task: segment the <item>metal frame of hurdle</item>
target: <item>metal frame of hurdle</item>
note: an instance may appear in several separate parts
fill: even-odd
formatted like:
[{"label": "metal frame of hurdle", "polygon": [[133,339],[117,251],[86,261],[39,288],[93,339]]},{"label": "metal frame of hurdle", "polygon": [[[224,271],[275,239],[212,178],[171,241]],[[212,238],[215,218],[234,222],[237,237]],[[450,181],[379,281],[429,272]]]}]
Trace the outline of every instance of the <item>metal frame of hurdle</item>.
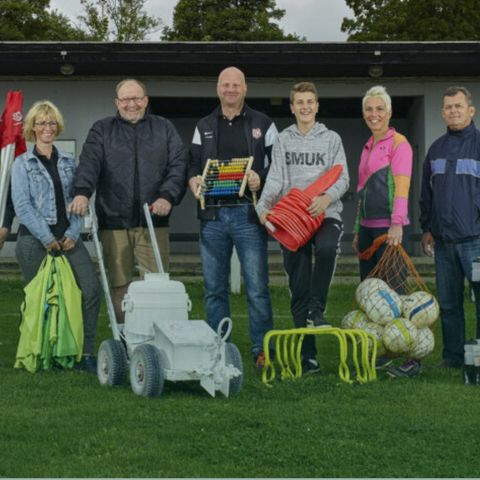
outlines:
[{"label": "metal frame of hurdle", "polygon": [[[199,190],[201,210],[205,209],[205,197],[230,197],[238,194],[239,199],[244,196],[247,183],[247,175],[253,163],[253,157],[246,157],[242,158],[233,158],[229,160],[207,159],[202,176],[202,185]],[[257,199],[255,192],[252,192],[252,201],[255,206]]]},{"label": "metal frame of hurdle", "polygon": [[[301,349],[305,335],[333,335],[339,340],[340,358],[338,373],[341,380],[347,383],[353,383],[348,363],[349,358],[348,351],[349,343],[351,347],[351,357],[355,371],[355,382],[364,383],[377,379],[375,367],[377,348],[376,340],[374,336],[359,329],[343,329],[333,327],[329,328],[301,328],[282,330],[271,330],[265,336],[264,341],[265,363],[262,374],[262,380],[265,385],[269,386],[276,376],[276,363],[280,370],[280,379],[295,379],[302,376]],[[270,357],[269,344],[275,339],[275,362]]]}]

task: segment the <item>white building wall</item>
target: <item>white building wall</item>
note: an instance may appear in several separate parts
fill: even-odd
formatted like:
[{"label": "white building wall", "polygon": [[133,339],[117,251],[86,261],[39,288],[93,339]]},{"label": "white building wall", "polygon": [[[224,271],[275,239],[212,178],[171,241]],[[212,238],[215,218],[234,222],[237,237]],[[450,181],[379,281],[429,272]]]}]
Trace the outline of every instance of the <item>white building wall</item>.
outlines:
[{"label": "white building wall", "polygon": [[[438,80],[424,79],[381,79],[376,80],[304,78],[272,79],[261,79],[249,78],[247,98],[287,98],[292,85],[298,81],[309,80],[316,84],[321,98],[337,98],[358,97],[359,102],[367,89],[376,84],[385,85],[391,96],[413,96],[418,98],[411,110],[408,120],[395,121],[395,105],[393,105],[393,123],[399,131],[407,136],[414,147],[415,161],[411,204],[412,232],[419,232],[418,219],[418,194],[420,182],[421,166],[428,146],[445,131],[440,112],[443,91],[450,85],[463,85],[470,89],[475,100],[480,101],[480,82],[473,79],[464,80],[443,78]],[[15,80],[0,78],[0,99],[4,99],[8,90],[19,89],[24,92],[24,112],[37,100],[46,98],[54,102],[65,116],[66,128],[59,140],[75,141],[75,154],[79,155],[90,126],[98,119],[115,113],[114,101],[116,84],[122,78],[95,78],[61,77],[45,78]],[[153,97],[185,97],[187,102],[189,97],[215,97],[216,78],[164,78],[139,78],[147,84],[149,95]],[[346,152],[352,180],[350,191],[355,191],[359,151],[370,134],[360,117],[358,120],[348,119],[329,119],[326,123],[328,127],[338,132],[342,137]],[[198,233],[198,224],[195,218],[195,201],[188,192],[183,202],[173,213],[171,223],[171,232]],[[175,124],[186,142],[190,141],[196,119],[174,119]],[[353,199],[348,196],[345,200],[345,212],[344,217],[346,232],[350,232],[353,221]],[[173,251],[190,251],[195,245],[186,244],[174,246]],[[290,116],[277,120],[279,128],[283,128],[292,122]],[[13,252],[5,250],[2,254],[7,255]]]}]

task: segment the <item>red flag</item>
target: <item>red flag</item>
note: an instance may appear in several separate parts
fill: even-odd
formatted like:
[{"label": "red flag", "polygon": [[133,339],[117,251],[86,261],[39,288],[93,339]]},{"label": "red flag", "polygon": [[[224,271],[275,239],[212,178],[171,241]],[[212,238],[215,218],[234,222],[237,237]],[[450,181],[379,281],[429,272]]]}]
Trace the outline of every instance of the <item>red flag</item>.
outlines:
[{"label": "red flag", "polygon": [[0,128],[0,225],[3,223],[7,202],[12,167],[15,157],[25,152],[26,148],[25,140],[22,134],[22,112],[23,96],[21,91],[9,91],[7,95],[6,105],[1,119]]},{"label": "red flag", "polygon": [[8,91],[5,109],[2,115],[0,127],[0,150],[10,144],[15,143],[15,158],[26,151],[26,144],[22,133],[23,115],[22,117],[23,95],[21,91]]}]

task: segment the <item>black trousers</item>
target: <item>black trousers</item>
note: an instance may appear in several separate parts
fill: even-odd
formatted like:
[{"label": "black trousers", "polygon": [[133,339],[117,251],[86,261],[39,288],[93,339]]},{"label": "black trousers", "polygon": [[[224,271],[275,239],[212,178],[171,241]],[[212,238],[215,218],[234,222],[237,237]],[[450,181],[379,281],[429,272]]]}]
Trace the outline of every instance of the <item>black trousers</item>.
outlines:
[{"label": "black trousers", "polygon": [[[291,311],[294,323],[297,328],[305,327],[309,311],[325,312],[329,288],[335,272],[337,257],[340,251],[340,242],[343,232],[343,223],[334,219],[326,218],[309,243],[296,252],[292,252],[282,247],[283,261],[284,268],[288,276],[289,287],[291,296]],[[302,348],[302,357],[307,358],[314,358],[316,354],[315,340],[313,336],[307,335],[304,340]],[[314,256],[314,262],[312,266],[312,252]]]},{"label": "black trousers", "polygon": [[[361,253],[373,244],[375,239],[388,232],[389,227],[372,228],[368,227],[360,226],[358,234],[358,248]],[[402,295],[406,293],[406,283],[408,272],[405,264],[403,263],[396,266],[398,271],[393,272],[384,279],[398,294]],[[367,278],[370,273],[375,267],[380,260],[387,246],[386,241],[378,249],[369,260],[359,260],[360,280],[362,281]],[[408,227],[403,227],[402,247],[406,248],[408,237]]]}]

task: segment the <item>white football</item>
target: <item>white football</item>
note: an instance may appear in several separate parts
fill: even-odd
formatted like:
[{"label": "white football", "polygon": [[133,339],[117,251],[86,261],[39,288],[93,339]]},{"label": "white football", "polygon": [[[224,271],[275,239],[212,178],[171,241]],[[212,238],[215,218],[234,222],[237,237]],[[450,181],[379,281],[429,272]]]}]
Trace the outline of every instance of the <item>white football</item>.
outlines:
[{"label": "white football", "polygon": [[381,288],[389,288],[388,284],[382,280],[377,278],[367,278],[360,283],[356,289],[355,298],[358,304],[360,304],[360,300],[365,296],[366,292],[380,289]]},{"label": "white football", "polygon": [[409,295],[403,299],[403,304],[402,309],[404,317],[409,319],[416,327],[423,328],[431,326],[438,319],[439,313],[439,306],[434,296],[428,292],[422,291],[418,291]]},{"label": "white football", "polygon": [[[369,322],[361,329],[364,331],[372,335],[376,340],[377,346],[377,357],[385,354],[386,352],[385,346],[384,346],[382,337],[383,331],[383,326],[373,322]],[[374,348],[369,341],[369,349]]]},{"label": "white football", "polygon": [[393,353],[404,353],[410,351],[415,344],[418,331],[414,324],[405,318],[399,318],[388,324],[383,330],[382,339],[386,349]]},{"label": "white football", "polygon": [[368,323],[368,319],[365,313],[360,310],[353,310],[345,315],[341,322],[341,327],[344,329],[353,329],[362,328]]},{"label": "white football", "polygon": [[423,359],[433,351],[435,346],[435,341],[433,332],[428,328],[422,328],[418,330],[415,342],[409,353],[409,357],[416,359]]},{"label": "white football", "polygon": [[401,311],[402,303],[399,295],[382,280],[371,278],[363,281],[356,290],[356,299],[361,308],[366,314],[371,321],[383,325],[387,324],[401,315]]}]

